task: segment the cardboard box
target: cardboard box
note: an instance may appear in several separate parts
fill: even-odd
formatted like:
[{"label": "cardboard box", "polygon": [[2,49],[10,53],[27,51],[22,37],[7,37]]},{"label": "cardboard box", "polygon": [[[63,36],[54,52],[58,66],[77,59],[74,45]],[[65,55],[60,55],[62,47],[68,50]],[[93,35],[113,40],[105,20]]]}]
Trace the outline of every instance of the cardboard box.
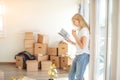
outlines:
[{"label": "cardboard box", "polygon": [[29,52],[29,53],[33,55],[34,53],[33,48],[26,48],[25,50]]},{"label": "cardboard box", "polygon": [[41,61],[41,70],[49,70],[52,64],[52,62],[50,61]]},{"label": "cardboard box", "polygon": [[38,38],[37,42],[40,43],[48,44],[49,42],[49,36],[44,34],[38,34]]},{"label": "cardboard box", "polygon": [[37,54],[36,56],[35,54],[35,57],[38,62],[38,68],[41,69],[41,61],[48,61],[49,56],[47,55],[41,55]]},{"label": "cardboard box", "polygon": [[68,44],[66,43],[59,43],[58,46],[58,55],[66,55],[68,52]]},{"label": "cardboard box", "polygon": [[71,65],[68,65],[66,69],[67,72],[69,72],[71,68]]},{"label": "cardboard box", "polygon": [[43,43],[43,35],[42,34],[38,34],[38,41],[36,42],[40,43]]},{"label": "cardboard box", "polygon": [[61,57],[61,68],[64,68],[62,69],[67,68],[67,66],[72,64],[73,59],[69,58],[71,57],[65,56],[63,57]]},{"label": "cardboard box", "polygon": [[48,54],[51,55],[56,55],[57,57],[58,53],[57,55],[58,51],[58,48],[49,47],[48,50]]},{"label": "cardboard box", "polygon": [[27,71],[38,71],[38,64],[37,60],[28,60],[26,61],[27,67]]},{"label": "cardboard box", "polygon": [[50,56],[50,60],[51,60],[53,65],[54,63],[56,67],[59,68],[60,68],[60,57],[58,56]]},{"label": "cardboard box", "polygon": [[23,69],[25,67],[24,64],[22,57],[18,56],[16,56],[16,67],[20,69]]},{"label": "cardboard box", "polygon": [[36,55],[35,57],[38,62],[43,61],[47,61],[48,59],[48,55],[44,55],[42,56]]},{"label": "cardboard box", "polygon": [[24,42],[25,44],[24,43],[25,48],[33,48],[33,45],[35,41],[32,39],[30,40],[25,40]]},{"label": "cardboard box", "polygon": [[31,39],[29,40],[34,39],[33,32],[25,32],[25,39]]},{"label": "cardboard box", "polygon": [[46,54],[47,52],[48,45],[46,44],[39,43],[35,43],[34,48],[34,53],[37,54]]},{"label": "cardboard box", "polygon": [[4,72],[0,70],[0,80],[4,80]]}]

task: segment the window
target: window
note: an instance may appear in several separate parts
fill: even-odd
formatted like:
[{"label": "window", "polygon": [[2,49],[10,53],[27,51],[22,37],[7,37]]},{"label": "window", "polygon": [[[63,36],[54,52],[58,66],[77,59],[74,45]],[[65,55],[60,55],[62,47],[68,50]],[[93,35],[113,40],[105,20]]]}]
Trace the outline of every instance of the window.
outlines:
[{"label": "window", "polygon": [[3,18],[5,10],[4,5],[0,4],[0,37],[4,37],[5,33],[5,29],[3,23]]},{"label": "window", "polygon": [[[112,26],[111,22],[113,13],[112,8],[113,7],[112,4],[112,0],[96,0],[92,1],[90,0],[90,27],[91,33],[90,50],[91,55],[90,60],[91,60],[90,71],[90,80],[110,80],[111,74],[112,73],[110,67],[111,69],[111,47],[112,49],[111,43],[111,39],[112,37],[111,32],[112,32],[111,30]],[[114,80],[113,78],[112,80]],[[115,13],[116,15],[116,12]]]}]

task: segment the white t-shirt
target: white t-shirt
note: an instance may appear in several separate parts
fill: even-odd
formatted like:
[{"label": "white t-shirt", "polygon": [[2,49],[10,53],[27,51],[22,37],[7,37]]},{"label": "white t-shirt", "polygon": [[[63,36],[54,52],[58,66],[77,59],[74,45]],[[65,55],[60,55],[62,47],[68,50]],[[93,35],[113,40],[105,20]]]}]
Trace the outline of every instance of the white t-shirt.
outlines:
[{"label": "white t-shirt", "polygon": [[77,35],[79,39],[79,41],[81,37],[86,36],[87,38],[86,44],[84,48],[85,49],[81,49],[79,45],[77,43],[76,46],[76,55],[83,54],[84,53],[88,53],[89,55],[89,32],[88,28],[84,27],[84,28],[77,30]]}]

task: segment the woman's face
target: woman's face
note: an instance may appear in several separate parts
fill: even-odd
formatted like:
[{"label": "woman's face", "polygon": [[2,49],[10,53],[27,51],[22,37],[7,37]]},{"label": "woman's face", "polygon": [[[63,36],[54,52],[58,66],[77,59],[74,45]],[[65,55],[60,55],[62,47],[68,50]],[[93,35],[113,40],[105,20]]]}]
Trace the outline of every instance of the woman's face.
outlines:
[{"label": "woman's face", "polygon": [[74,19],[72,20],[74,25],[77,27],[81,26],[80,25],[78,20],[76,19]]}]

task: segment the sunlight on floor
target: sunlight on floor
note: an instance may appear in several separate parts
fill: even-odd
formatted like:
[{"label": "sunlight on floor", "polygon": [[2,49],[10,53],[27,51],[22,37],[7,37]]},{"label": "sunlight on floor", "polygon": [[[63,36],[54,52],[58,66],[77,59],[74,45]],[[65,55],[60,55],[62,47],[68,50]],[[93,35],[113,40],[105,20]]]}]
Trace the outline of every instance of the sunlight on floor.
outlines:
[{"label": "sunlight on floor", "polygon": [[84,75],[84,80],[89,80],[89,65],[87,65]]},{"label": "sunlight on floor", "polygon": [[68,78],[64,77],[66,78],[58,78],[54,80],[68,80]]}]

